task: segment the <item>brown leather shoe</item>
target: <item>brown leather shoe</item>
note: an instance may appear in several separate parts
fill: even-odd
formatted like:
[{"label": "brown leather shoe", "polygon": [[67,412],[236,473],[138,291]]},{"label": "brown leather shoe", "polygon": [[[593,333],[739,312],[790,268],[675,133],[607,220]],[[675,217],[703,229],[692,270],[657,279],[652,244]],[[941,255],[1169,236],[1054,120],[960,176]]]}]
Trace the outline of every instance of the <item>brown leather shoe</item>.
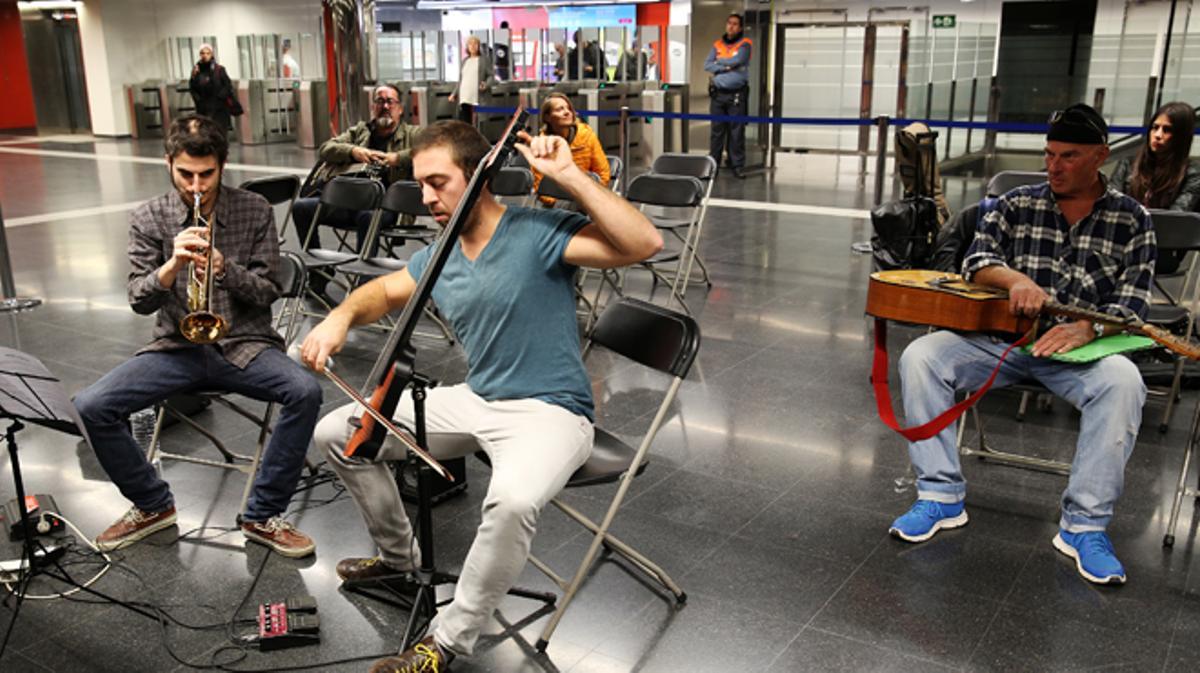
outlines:
[{"label": "brown leather shoe", "polygon": [[264,522],[243,521],[240,528],[247,539],[267,546],[277,553],[286,557],[295,558],[304,557],[315,552],[315,543],[309,536],[295,529],[293,525],[277,516],[271,518]]},{"label": "brown leather shoe", "polygon": [[398,656],[377,660],[370,669],[371,673],[445,673],[454,657],[454,653],[443,649],[437,645],[432,635],[424,638],[413,647]]},{"label": "brown leather shoe", "polygon": [[176,523],[176,510],[174,506],[157,513],[147,513],[142,511],[135,506],[130,508],[121,518],[96,537],[95,542],[98,549],[102,551],[110,551],[122,548]]},{"label": "brown leather shoe", "polygon": [[336,566],[336,573],[345,583],[353,584],[383,580],[407,580],[408,570],[391,566],[382,561],[379,556],[368,558],[360,558],[354,557],[341,560]]}]

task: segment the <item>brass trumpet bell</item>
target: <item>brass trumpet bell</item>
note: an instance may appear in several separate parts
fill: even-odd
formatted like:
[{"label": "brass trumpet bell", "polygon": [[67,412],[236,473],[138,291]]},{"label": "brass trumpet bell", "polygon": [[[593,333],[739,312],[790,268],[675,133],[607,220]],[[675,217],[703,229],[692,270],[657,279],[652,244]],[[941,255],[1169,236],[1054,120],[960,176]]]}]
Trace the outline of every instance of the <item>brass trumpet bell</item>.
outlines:
[{"label": "brass trumpet bell", "polygon": [[220,315],[206,311],[198,311],[187,314],[180,322],[180,330],[182,334],[188,341],[199,344],[210,344],[222,338],[228,332],[228,323]]}]

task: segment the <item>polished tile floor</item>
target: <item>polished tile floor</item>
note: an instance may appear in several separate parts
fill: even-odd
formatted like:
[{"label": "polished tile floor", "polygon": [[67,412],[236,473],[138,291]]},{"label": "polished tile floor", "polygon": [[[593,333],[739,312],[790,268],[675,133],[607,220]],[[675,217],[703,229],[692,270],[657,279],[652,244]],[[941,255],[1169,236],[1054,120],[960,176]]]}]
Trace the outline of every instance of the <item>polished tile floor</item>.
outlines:
[{"label": "polished tile floor", "polygon": [[[1063,478],[969,461],[971,525],[915,547],[886,536],[887,526],[913,499],[903,442],[876,419],[868,385],[869,333],[862,314],[870,259],[851,253],[850,244],[870,236],[862,219],[755,209],[710,208],[703,246],[715,285],[687,294],[704,331],[700,356],[614,529],[661,564],[689,593],[682,610],[616,559],[599,563],[543,655],[532,648],[546,619],[529,600],[507,599],[473,657],[455,662],[454,671],[710,671],[1193,670],[1200,653],[1200,579],[1192,502],[1185,503],[1177,545],[1168,551],[1161,542],[1195,396],[1189,392],[1165,435],[1157,432],[1159,405],[1152,403],[1128,469],[1126,488],[1111,531],[1131,579],[1122,589],[1090,587],[1051,546]],[[371,554],[372,547],[352,503],[323,472],[293,498],[293,519],[319,543],[316,557],[298,561],[272,556],[231,532],[242,477],[182,463],[165,465],[180,511],[179,526],[113,556],[118,563],[93,586],[109,596],[171,614],[164,624],[91,597],[26,602],[0,665],[4,671],[170,671],[220,663],[235,669],[364,670],[369,659],[395,650],[405,613],[341,590],[332,567],[342,556]],[[83,217],[37,216],[146,200],[168,186],[155,141],[29,142],[0,137],[0,205],[11,226],[8,236],[19,291],[47,300],[40,309],[0,323],[0,342],[36,355],[75,393],[132,354],[148,338],[152,322],[131,312],[125,298],[127,212],[119,209]],[[63,513],[91,537],[128,508],[86,447],[50,430],[30,427],[19,435],[26,484],[32,492],[53,494]],[[866,208],[852,161],[784,156],[778,172],[741,181],[721,177],[713,196],[743,201]],[[983,404],[992,440],[1021,452],[1070,460],[1077,414],[1060,402],[1015,422],[1016,396],[997,392]],[[600,353],[592,362],[601,424],[632,440],[645,430],[664,379]],[[300,594],[315,595],[322,620],[320,644],[267,654],[236,647],[258,603]],[[477,524],[488,472],[470,460],[467,493],[434,508],[438,560],[448,570],[458,569]],[[588,539],[554,510],[545,512],[535,544],[536,553],[565,573],[582,554]],[[459,381],[465,369],[459,351],[433,339],[422,339],[421,367],[443,381]],[[345,376],[360,384],[383,341],[377,333],[358,332],[338,362]],[[312,153],[271,146],[235,149],[231,162],[305,169]],[[226,412],[210,408],[196,418],[238,449],[253,444],[254,427]],[[175,426],[165,433],[164,445],[182,453],[209,451],[200,437]],[[614,489],[601,487],[566,496],[585,511],[597,512]],[[947,185],[954,207],[979,195],[979,181],[954,180]],[[0,459],[0,498],[13,497],[7,455]],[[522,584],[548,590],[550,583],[528,566]],[[87,577],[96,569],[73,553],[72,575]],[[230,169],[230,185],[262,174]],[[895,354],[914,332],[894,330]],[[327,407],[344,403],[337,390],[326,387]],[[57,587],[40,580],[34,590],[51,593]],[[11,622],[11,610],[0,610],[0,627]]]}]

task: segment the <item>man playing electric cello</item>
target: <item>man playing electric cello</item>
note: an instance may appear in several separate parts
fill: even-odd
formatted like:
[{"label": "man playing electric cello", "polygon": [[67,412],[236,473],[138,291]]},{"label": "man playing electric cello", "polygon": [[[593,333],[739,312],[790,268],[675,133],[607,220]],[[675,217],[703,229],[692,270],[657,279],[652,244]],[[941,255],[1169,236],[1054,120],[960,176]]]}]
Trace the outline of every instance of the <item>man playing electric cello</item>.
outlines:
[{"label": "man playing electric cello", "polygon": [[[455,655],[470,655],[482,628],[524,567],[541,509],[589,457],[593,440],[593,404],[590,383],[580,355],[573,280],[578,265],[600,268],[624,266],[645,259],[661,249],[662,238],[652,224],[628,202],[593,181],[574,164],[567,142],[559,136],[530,137],[522,132],[518,147],[533,169],[556,180],[585,212],[504,207],[485,189],[474,206],[433,289],[433,298],[462,342],[469,363],[466,383],[429,389],[426,404],[429,450],[438,459],[484,450],[492,462],[492,477],[482,508],[482,521],[463,566],[452,603],[440,611],[429,635],[402,655],[377,662],[372,671],[442,670]],[[356,405],[350,403],[328,414],[318,425],[315,438],[358,506],[381,555],[341,560],[335,571],[346,582],[359,582],[414,570],[421,561],[394,479],[385,461],[405,458],[405,448],[393,438],[385,442],[374,459],[344,456]],[[489,144],[477,130],[460,121],[441,121],[420,131],[413,141],[413,171],[432,215],[442,227],[448,224]],[[349,327],[368,323],[408,302],[431,257],[432,246],[414,254],[406,268],[359,287],[305,338],[302,360],[317,371],[345,342]],[[414,416],[411,391],[404,392],[395,419],[411,427]]]},{"label": "man playing electric cello", "polygon": [[[997,206],[982,219],[962,266],[967,280],[1008,290],[1011,312],[1036,317],[1047,300],[1096,310],[1122,318],[1134,315],[1144,319],[1149,303],[1157,247],[1148,212],[1134,200],[1110,187],[1099,169],[1109,155],[1106,123],[1090,106],[1078,104],[1051,115],[1044,152],[1049,182],[1017,188],[998,198]],[[1082,411],[1081,427],[1068,485],[1063,494],[1060,530],[1052,541],[1055,548],[1075,560],[1080,575],[1094,583],[1123,583],[1127,577],[1105,531],[1123,487],[1124,467],[1134,445],[1146,391],[1136,366],[1119,354],[1085,364],[1069,364],[1049,359],[1051,355],[1075,349],[1105,334],[1105,326],[1085,320],[1059,320],[1035,341],[1029,354],[1015,349],[1001,367],[995,384],[1006,385],[1032,377]],[[900,370],[905,411],[909,424],[924,424],[952,405],[956,391],[977,389],[988,377],[1007,344],[986,334],[939,331],[915,340],[902,354]],[[890,533],[914,544],[930,539],[940,529],[964,526],[968,519],[964,506],[966,488],[957,451],[953,424],[930,439],[911,443],[908,451],[917,476],[918,501],[892,524]]]}]

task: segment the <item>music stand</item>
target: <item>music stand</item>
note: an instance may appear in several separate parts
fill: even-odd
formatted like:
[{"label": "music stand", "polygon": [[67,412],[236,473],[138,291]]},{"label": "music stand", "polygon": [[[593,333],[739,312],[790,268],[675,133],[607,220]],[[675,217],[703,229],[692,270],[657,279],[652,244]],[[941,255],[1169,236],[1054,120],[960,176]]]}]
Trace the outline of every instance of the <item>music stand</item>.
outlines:
[{"label": "music stand", "polygon": [[[0,347],[0,419],[10,421],[3,435],[8,449],[21,522],[23,538],[21,563],[22,571],[15,593],[17,602],[10,622],[0,647],[0,656],[4,652],[20,612],[26,590],[37,569],[36,552],[40,547],[43,561],[51,558],[49,553],[34,536],[24,504],[26,495],[20,469],[16,433],[23,429],[25,421],[80,437],[90,446],[90,441],[77,411],[60,382],[37,358],[14,349]],[[70,580],[55,576],[55,578],[73,584]]]}]

